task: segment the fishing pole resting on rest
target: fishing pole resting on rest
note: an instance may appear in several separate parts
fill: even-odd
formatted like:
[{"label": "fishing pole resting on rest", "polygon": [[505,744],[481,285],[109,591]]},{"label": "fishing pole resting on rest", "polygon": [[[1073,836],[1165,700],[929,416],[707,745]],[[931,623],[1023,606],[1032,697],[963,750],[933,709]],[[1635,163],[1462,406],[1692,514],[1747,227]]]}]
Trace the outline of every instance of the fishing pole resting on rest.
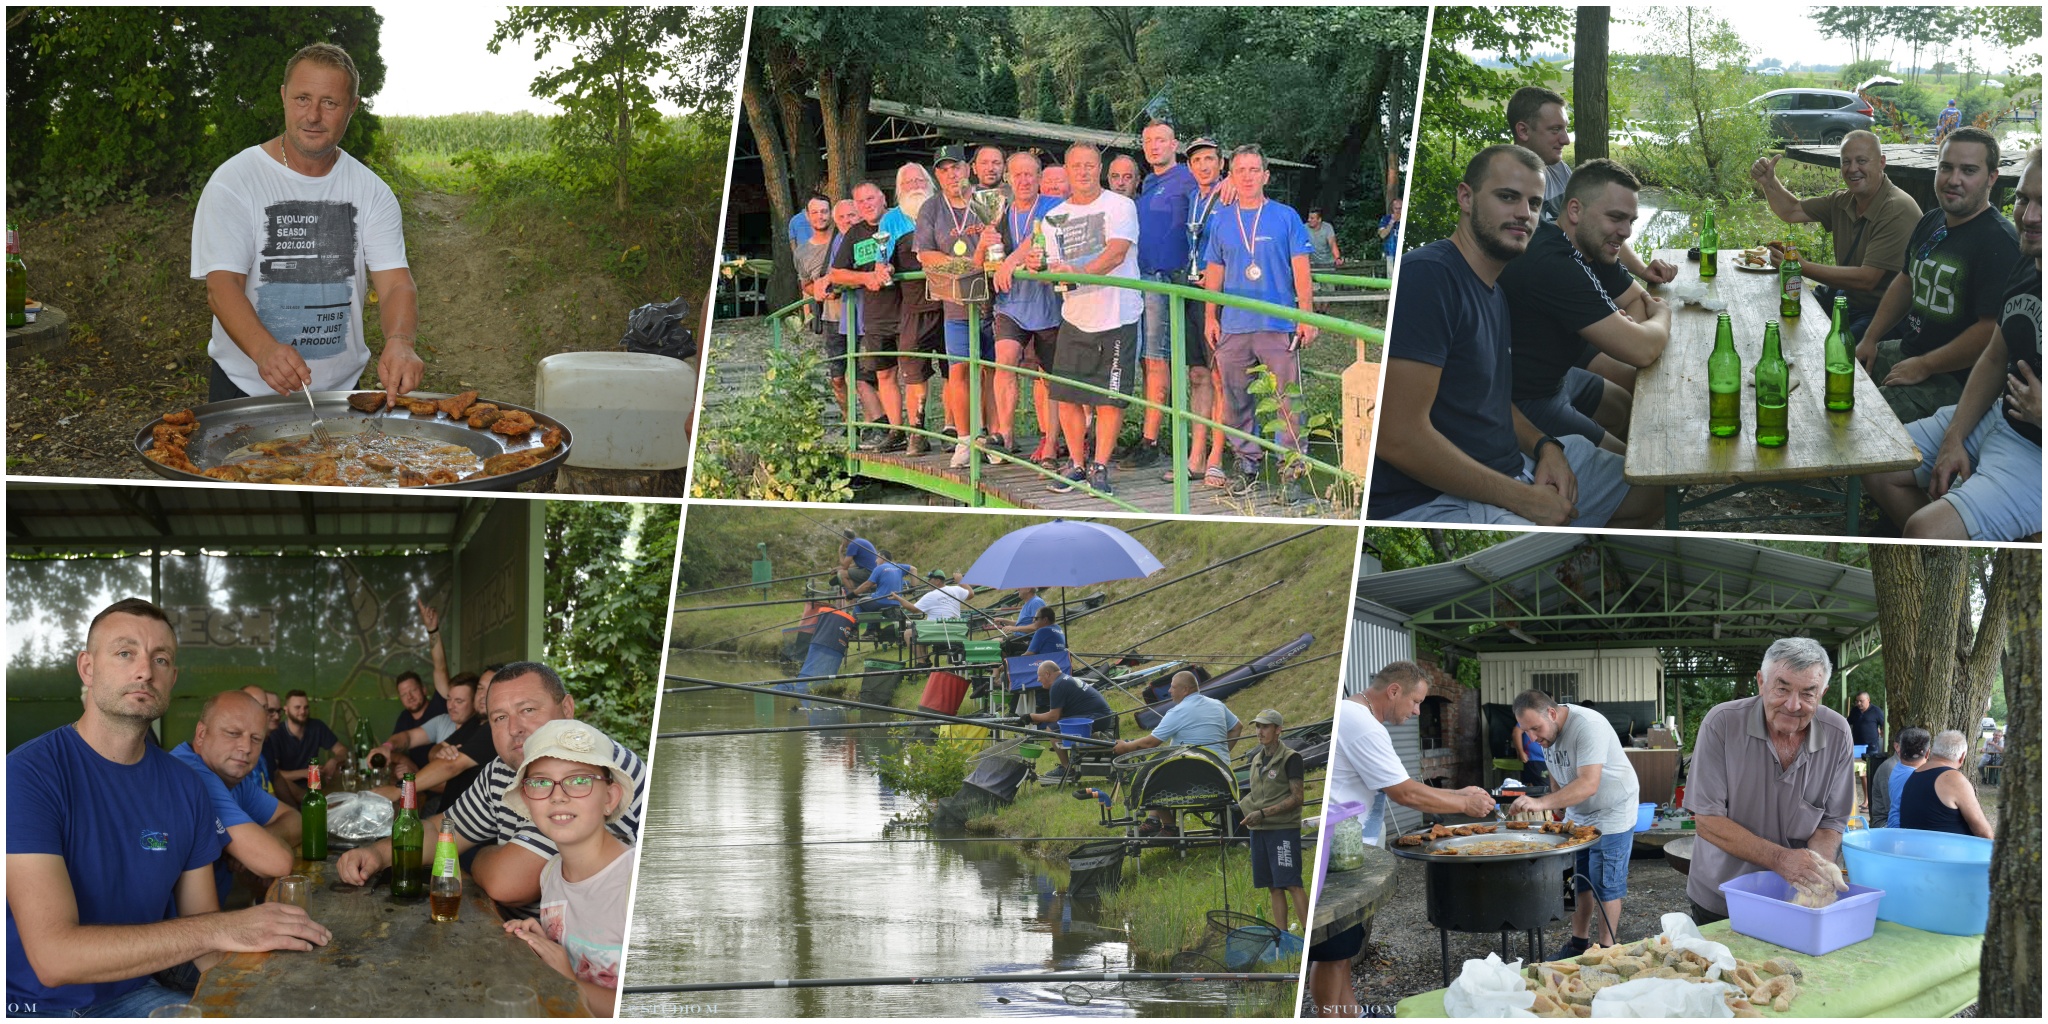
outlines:
[{"label": "fishing pole resting on rest", "polygon": [[706,684],[724,688],[888,713],[969,726],[1007,731],[1036,737],[1066,741],[1074,744],[1102,747],[1114,747],[1115,741],[1048,731],[1009,724],[1005,721],[978,720],[919,709],[913,710],[767,687],[682,676],[667,677],[694,684]]},{"label": "fishing pole resting on rest", "polygon": [[851,978],[785,979],[754,981],[622,986],[618,991],[623,995],[771,989],[972,984],[1159,981],[1202,982],[1298,982],[1297,973],[1183,973],[1133,972],[1034,972],[1029,973],[940,976],[910,976]]}]

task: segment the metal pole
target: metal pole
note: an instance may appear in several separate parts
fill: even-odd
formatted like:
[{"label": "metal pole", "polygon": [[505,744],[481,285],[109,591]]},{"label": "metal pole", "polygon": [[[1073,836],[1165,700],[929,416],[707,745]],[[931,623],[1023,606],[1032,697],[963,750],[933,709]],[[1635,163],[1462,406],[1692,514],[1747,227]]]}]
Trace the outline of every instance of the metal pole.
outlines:
[{"label": "metal pole", "polygon": [[979,353],[980,323],[979,319],[980,303],[968,302],[963,304],[967,315],[968,371],[969,408],[966,422],[962,424],[961,442],[969,445],[970,458],[968,473],[971,507],[980,507],[986,503],[980,487],[982,459],[981,453],[973,449],[974,425],[981,422],[981,382],[982,362]]},{"label": "metal pole", "polygon": [[1188,457],[1188,430],[1186,418],[1188,399],[1188,369],[1184,347],[1184,339],[1187,328],[1184,301],[1178,296],[1168,295],[1170,333],[1171,397],[1173,511],[1184,515],[1190,510],[1186,468]]},{"label": "metal pole", "polygon": [[960,724],[1100,747],[1114,747],[1115,741],[1047,731],[1008,724],[998,721],[978,720],[921,710],[913,710],[772,688],[683,676],[667,677],[689,683],[706,684],[750,692],[907,716],[955,724]]},{"label": "metal pole", "polygon": [[857,373],[858,367],[859,336],[854,330],[864,328],[862,313],[862,297],[859,290],[842,292],[842,326],[847,329],[848,351],[839,355],[846,361],[846,370],[843,379],[849,395],[848,408],[851,414],[846,419],[846,451],[850,454],[858,450],[858,425],[864,414],[859,390]]},{"label": "metal pole", "polygon": [[1018,983],[1128,982],[1135,981],[1297,982],[1297,973],[1228,973],[1080,972],[1034,972],[1024,973],[945,976],[908,976],[853,978],[782,979],[755,981],[624,986],[619,991],[623,994],[652,994],[767,989]]}]

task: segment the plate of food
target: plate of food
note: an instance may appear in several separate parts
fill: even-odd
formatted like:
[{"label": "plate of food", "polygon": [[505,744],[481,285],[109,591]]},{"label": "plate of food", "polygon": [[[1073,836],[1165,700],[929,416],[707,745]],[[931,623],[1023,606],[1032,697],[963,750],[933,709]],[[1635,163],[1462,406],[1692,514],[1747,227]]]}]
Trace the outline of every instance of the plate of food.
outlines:
[{"label": "plate of food", "polygon": [[1776,273],[1778,268],[1772,264],[1773,255],[1770,247],[1766,245],[1743,249],[1738,251],[1733,262],[1737,269],[1753,272],[1768,273]]},{"label": "plate of food", "polygon": [[172,479],[338,486],[508,490],[525,481],[550,473],[565,461],[571,444],[567,427],[543,413],[505,403],[482,401],[474,390],[456,395],[413,393],[386,410],[384,391],[313,393],[314,408],[327,425],[331,440],[323,444],[310,435],[312,412],[303,395],[270,395],[237,399],[171,412],[141,428],[134,438],[135,451],[159,475]]},{"label": "plate of food", "polygon": [[1547,856],[1592,842],[1602,834],[1597,828],[1569,823],[1491,822],[1456,826],[1435,825],[1397,838],[1391,845],[1392,852],[1405,857],[1424,859],[1455,857],[1463,859],[1515,859]]}]

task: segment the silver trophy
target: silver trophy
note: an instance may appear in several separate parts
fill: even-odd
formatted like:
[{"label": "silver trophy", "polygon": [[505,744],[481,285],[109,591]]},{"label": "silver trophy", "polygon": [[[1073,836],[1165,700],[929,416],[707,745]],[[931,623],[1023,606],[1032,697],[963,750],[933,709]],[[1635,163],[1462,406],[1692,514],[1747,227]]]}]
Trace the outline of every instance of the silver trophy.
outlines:
[{"label": "silver trophy", "polygon": [[1199,282],[1202,275],[1201,248],[1202,230],[1212,213],[1221,190],[1220,180],[1206,196],[1197,196],[1190,205],[1190,218],[1187,225],[1190,254],[1188,277],[1190,282]]},{"label": "silver trophy", "polygon": [[[968,198],[968,209],[984,226],[998,226],[1005,214],[1008,200],[999,188],[975,190]],[[992,269],[994,265],[1001,262],[1007,254],[1001,241],[999,232],[998,240],[990,247],[985,257],[985,265]]]}]

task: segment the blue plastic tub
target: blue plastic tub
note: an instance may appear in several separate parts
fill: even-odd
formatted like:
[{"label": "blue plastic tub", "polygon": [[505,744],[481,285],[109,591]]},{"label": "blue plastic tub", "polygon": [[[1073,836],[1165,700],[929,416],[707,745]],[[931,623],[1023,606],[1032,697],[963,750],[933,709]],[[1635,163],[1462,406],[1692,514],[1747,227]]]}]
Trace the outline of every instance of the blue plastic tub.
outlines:
[{"label": "blue plastic tub", "polygon": [[[1058,720],[1059,731],[1064,735],[1086,737],[1091,735],[1093,719],[1089,717],[1063,717]],[[1061,745],[1070,748],[1074,745],[1071,740],[1063,740]]]},{"label": "blue plastic tub", "polygon": [[1878,909],[1878,918],[1921,930],[1954,935],[1976,935],[1985,932],[1990,896],[1989,871],[1994,842],[1979,837],[1909,829],[1883,828],[1845,833],[1841,847],[1850,878],[1884,890],[1887,894]]},{"label": "blue plastic tub", "polygon": [[1867,756],[1868,749],[1868,745],[1860,744],[1854,745],[1853,752],[1854,757],[1860,759]]},{"label": "blue plastic tub", "polygon": [[1653,827],[1656,810],[1658,805],[1654,803],[1640,803],[1639,808],[1639,814],[1632,832],[1639,833],[1647,831]]},{"label": "blue plastic tub", "polygon": [[1304,939],[1289,932],[1282,932],[1259,958],[1258,963],[1273,963],[1285,957],[1301,957],[1305,951]]},{"label": "blue plastic tub", "polygon": [[1801,907],[1791,902],[1795,895],[1789,883],[1775,872],[1755,872],[1736,877],[1718,886],[1726,898],[1731,930],[1812,956],[1818,956],[1871,938],[1885,891],[1855,883],[1832,906],[1820,909]]}]

